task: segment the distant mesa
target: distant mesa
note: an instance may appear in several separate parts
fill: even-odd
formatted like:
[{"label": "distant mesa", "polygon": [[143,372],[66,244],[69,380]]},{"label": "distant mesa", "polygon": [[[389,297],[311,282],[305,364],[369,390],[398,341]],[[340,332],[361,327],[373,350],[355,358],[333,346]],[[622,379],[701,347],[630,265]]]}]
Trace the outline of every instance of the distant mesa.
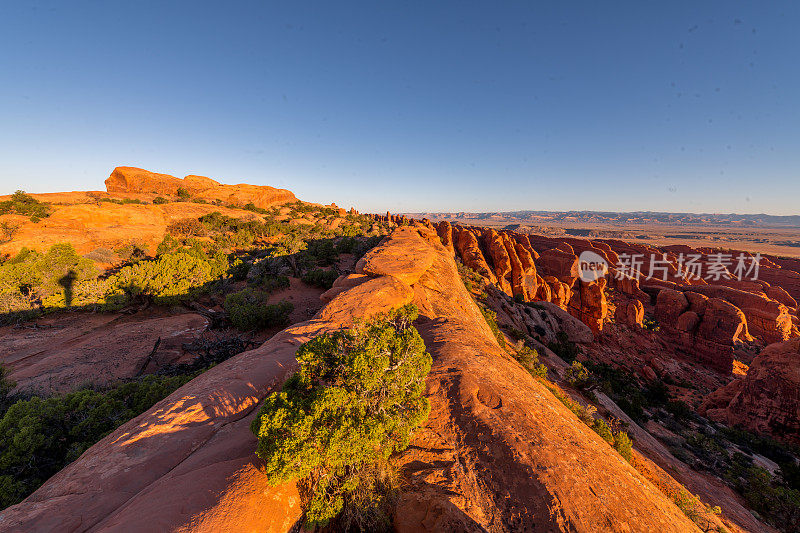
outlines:
[{"label": "distant mesa", "polygon": [[231,185],[222,184],[208,177],[191,175],[181,179],[171,175],[157,173],[134,167],[117,167],[105,181],[107,193],[133,193],[156,194],[174,196],[178,194],[179,189],[185,189],[191,196],[210,201],[218,200],[227,204],[244,205],[251,203],[260,209],[298,200],[291,191],[265,186],[243,184]]}]

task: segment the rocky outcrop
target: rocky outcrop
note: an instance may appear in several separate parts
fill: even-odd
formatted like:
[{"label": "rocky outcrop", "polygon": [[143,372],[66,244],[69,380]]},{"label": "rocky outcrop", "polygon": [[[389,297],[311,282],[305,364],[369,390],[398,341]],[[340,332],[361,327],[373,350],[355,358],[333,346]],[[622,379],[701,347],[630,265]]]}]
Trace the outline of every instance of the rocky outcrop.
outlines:
[{"label": "rocky outcrop", "polygon": [[654,312],[654,316],[659,323],[666,325],[674,324],[682,313],[688,309],[689,304],[683,293],[679,291],[668,289],[664,289],[658,293]]},{"label": "rocky outcrop", "polygon": [[442,243],[451,253],[454,252],[454,248],[453,229],[448,221],[441,221],[436,225],[437,233],[439,236]]},{"label": "rocky outcrop", "polygon": [[550,291],[550,295],[546,299],[565,310],[567,311],[570,300],[572,297],[572,290],[568,284],[561,281],[557,278],[553,276],[546,276],[542,279],[549,285]]},{"label": "rocky outcrop", "polygon": [[598,334],[602,331],[604,321],[608,311],[606,296],[604,291],[607,281],[604,277],[598,280],[590,282],[579,281],[578,285],[571,298],[568,309],[571,314],[589,326],[594,333]]},{"label": "rocky outcrop", "polygon": [[761,338],[768,343],[783,341],[791,337],[792,333],[792,320],[786,306],[761,294],[740,290],[725,286],[713,285],[692,287],[691,290],[709,297],[714,297],[726,300],[740,309],[746,317],[750,333]]},{"label": "rocky outcrop", "polygon": [[550,249],[539,252],[539,257],[537,264],[542,275],[548,275],[553,276],[572,287],[576,280],[580,275],[578,257],[573,253],[556,249]]},{"label": "rocky outcrop", "polygon": [[[676,506],[499,347],[484,318],[459,279],[453,258],[429,229],[400,227],[382,246],[367,255],[357,270],[363,280],[335,296],[314,318],[286,329],[258,348],[236,356],[202,374],[145,413],[115,430],[21,503],[0,512],[0,526],[5,531],[104,531],[247,530],[288,531],[299,518],[299,496],[293,483],[271,487],[253,454],[256,440],[248,428],[258,403],[295,369],[294,354],[300,344],[315,335],[349,326],[354,319],[412,301],[420,308],[418,328],[434,361],[426,391],[432,407],[428,423],[415,434],[411,447],[397,458],[409,478],[397,508],[397,531],[485,530],[494,531],[547,531],[605,530],[681,532],[695,528]],[[424,251],[426,243],[430,248],[417,264],[410,252],[405,258],[399,250]],[[403,270],[404,280],[393,275]]]},{"label": "rocky outcrop", "polygon": [[509,295],[513,295],[513,277],[511,260],[501,235],[493,229],[485,229],[483,235],[483,242],[492,264],[497,284],[502,291]]},{"label": "rocky outcrop", "polygon": [[614,316],[615,322],[626,325],[635,329],[641,329],[643,325],[644,313],[644,307],[641,301],[632,299],[618,303],[615,310]]},{"label": "rocky outcrop", "polygon": [[794,338],[790,340],[769,345],[753,360],[745,377],[735,380],[725,387],[710,395],[701,407],[701,412],[710,418],[735,426],[741,426],[758,433],[766,433],[794,443],[800,443],[800,338]]},{"label": "rocky outcrop", "polygon": [[752,340],[748,332],[747,321],[743,312],[728,301],[718,298],[711,298],[692,291],[682,292],[670,289],[663,289],[658,294],[654,314],[665,334],[675,337],[681,347],[696,358],[725,373],[730,373],[733,368],[733,350],[735,345],[741,341]]},{"label": "rocky outcrop", "polygon": [[193,196],[209,201],[216,201],[241,206],[251,203],[257,207],[264,208],[298,200],[289,190],[263,186],[242,184],[236,185],[225,185],[203,176],[190,175],[182,179],[166,174],[160,174],[133,167],[117,167],[105,181],[107,193],[143,193],[175,196],[180,188],[184,189]]},{"label": "rocky outcrop", "polygon": [[455,240],[455,246],[459,256],[464,265],[472,269],[492,283],[497,283],[497,278],[484,257],[476,237],[470,230],[462,228],[454,228]]}]

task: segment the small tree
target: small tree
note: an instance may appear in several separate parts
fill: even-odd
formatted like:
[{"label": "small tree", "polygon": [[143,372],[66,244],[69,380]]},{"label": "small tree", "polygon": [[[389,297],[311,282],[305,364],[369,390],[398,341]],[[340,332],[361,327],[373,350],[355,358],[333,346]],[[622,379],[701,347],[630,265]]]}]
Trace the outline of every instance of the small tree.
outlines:
[{"label": "small tree", "polygon": [[571,385],[575,387],[582,388],[589,382],[590,378],[589,372],[580,361],[573,361],[571,366],[565,371],[564,378]]},{"label": "small tree", "polygon": [[269,295],[262,291],[251,288],[246,288],[238,292],[230,294],[225,298],[224,306],[234,326],[243,331],[247,331],[274,326],[284,325],[288,322],[290,313],[294,310],[293,304],[285,300],[275,304],[268,304]]},{"label": "small tree", "polygon": [[347,331],[321,335],[301,346],[297,354],[300,370],[284,384],[282,391],[271,394],[265,401],[251,428],[258,438],[257,454],[265,461],[265,470],[272,484],[300,477],[305,496],[305,517],[308,524],[325,524],[345,509],[349,508],[348,516],[364,516],[352,510],[353,506],[366,506],[374,510],[385,496],[375,490],[375,469],[393,453],[407,447],[413,430],[427,419],[430,408],[424,394],[424,379],[430,370],[431,359],[420,336],[411,324],[418,314],[415,306],[408,305]]}]

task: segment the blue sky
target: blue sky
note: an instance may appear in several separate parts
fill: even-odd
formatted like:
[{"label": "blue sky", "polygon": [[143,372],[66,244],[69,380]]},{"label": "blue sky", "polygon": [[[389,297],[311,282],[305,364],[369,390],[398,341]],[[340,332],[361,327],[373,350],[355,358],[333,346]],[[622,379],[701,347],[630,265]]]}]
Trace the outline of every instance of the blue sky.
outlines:
[{"label": "blue sky", "polygon": [[673,1],[594,2],[116,2],[4,2],[0,14],[0,192],[99,189],[115,165],[130,165],[175,175],[202,174],[227,183],[255,183],[289,188],[303,199],[371,211],[632,210],[800,214],[800,3],[790,2]]}]

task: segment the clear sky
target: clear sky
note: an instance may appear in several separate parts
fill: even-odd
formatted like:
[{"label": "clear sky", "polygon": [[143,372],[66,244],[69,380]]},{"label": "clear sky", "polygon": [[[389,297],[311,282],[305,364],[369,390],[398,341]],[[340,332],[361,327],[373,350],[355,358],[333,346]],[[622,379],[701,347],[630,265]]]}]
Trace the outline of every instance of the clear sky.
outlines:
[{"label": "clear sky", "polygon": [[800,203],[800,2],[594,0],[582,2],[129,2],[3,2],[0,6],[0,193],[99,189],[115,165],[130,165],[175,175],[202,174],[227,183],[253,183],[289,188],[303,199],[372,211],[633,210],[799,214]]}]

